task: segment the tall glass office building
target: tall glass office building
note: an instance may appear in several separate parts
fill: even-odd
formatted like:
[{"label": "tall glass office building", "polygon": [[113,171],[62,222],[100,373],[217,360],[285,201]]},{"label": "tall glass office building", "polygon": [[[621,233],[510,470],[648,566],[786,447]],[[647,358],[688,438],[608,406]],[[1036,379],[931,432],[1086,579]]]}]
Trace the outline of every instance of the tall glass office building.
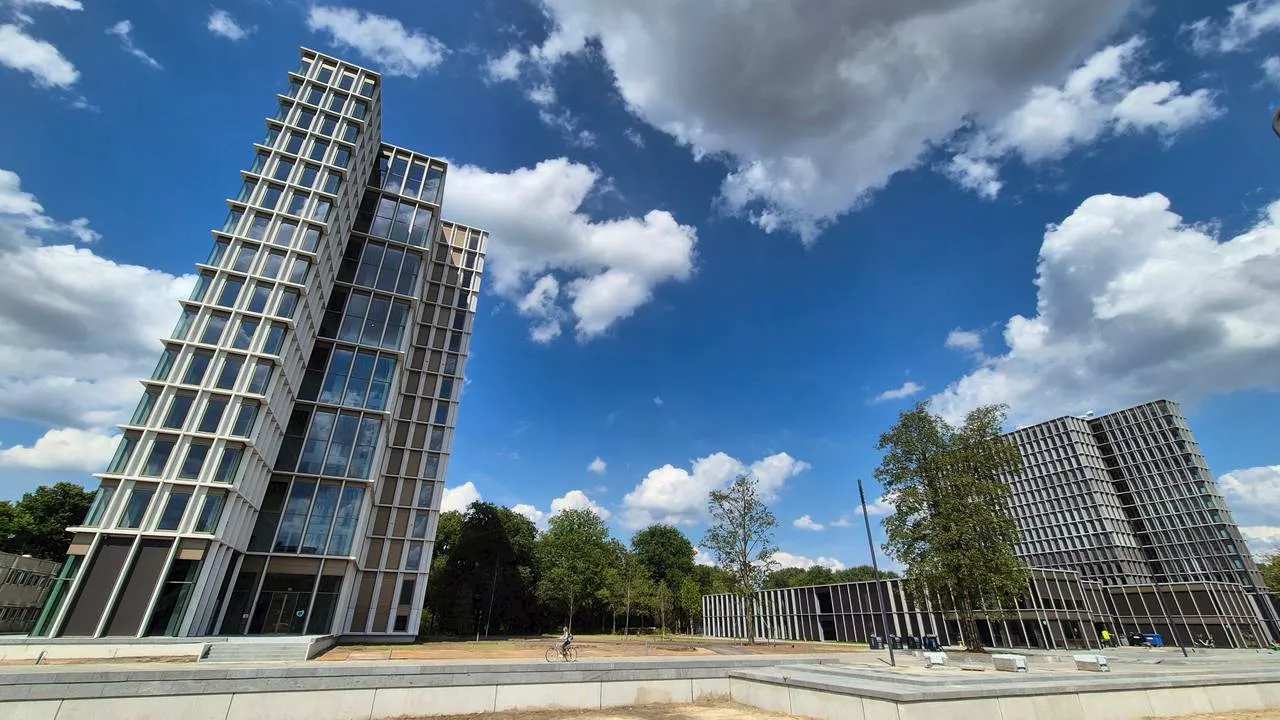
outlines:
[{"label": "tall glass office building", "polygon": [[446,163],[381,141],[381,78],[374,72],[305,49],[246,171],[207,259],[197,264],[198,279],[144,389],[87,516],[73,532],[72,544],[33,635],[99,637],[301,634],[395,637],[417,633],[483,267],[487,233],[441,219]]}]

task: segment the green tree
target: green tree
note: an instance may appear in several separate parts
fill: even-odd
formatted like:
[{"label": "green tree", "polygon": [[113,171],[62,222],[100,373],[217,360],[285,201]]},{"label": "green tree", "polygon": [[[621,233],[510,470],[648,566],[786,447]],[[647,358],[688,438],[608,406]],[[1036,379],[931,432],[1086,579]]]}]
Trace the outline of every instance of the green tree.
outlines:
[{"label": "green tree", "polygon": [[[860,565],[833,572],[834,582],[839,583],[867,581],[871,581],[876,579],[876,571],[869,565]],[[897,573],[889,570],[879,570],[879,576],[883,579],[894,579],[899,577]]]},{"label": "green tree", "polygon": [[680,579],[691,574],[694,566],[695,548],[687,537],[674,526],[662,524],[653,524],[636,533],[631,542],[632,550],[647,570],[654,582],[667,583],[670,588],[676,586]]},{"label": "green tree", "polygon": [[535,621],[531,609],[534,605],[531,589],[536,581],[533,554],[536,529],[528,520],[506,508],[477,501],[468,507],[465,514],[443,513],[438,525],[437,548],[428,593],[426,609],[435,629],[448,634],[461,635],[519,632],[531,630]]},{"label": "green tree", "polygon": [[676,596],[676,601],[679,611],[687,623],[685,630],[690,634],[694,633],[697,622],[702,618],[702,599],[703,593],[697,580],[691,574],[682,578]]},{"label": "green tree", "polygon": [[718,564],[729,572],[733,579],[733,590],[740,596],[747,621],[745,625],[748,643],[754,644],[757,593],[771,570],[777,565],[772,556],[778,551],[772,536],[777,524],[776,518],[760,498],[758,492],[758,480],[752,475],[741,475],[735,479],[726,490],[711,491],[709,499],[711,523],[700,545],[713,554]]},{"label": "green tree", "polygon": [[908,568],[907,575],[913,592],[937,598],[943,610],[952,610],[959,619],[967,648],[973,652],[982,649],[975,614],[984,607],[1012,607],[1025,594],[1029,576],[1025,564],[1013,553],[1020,536],[1019,524],[1007,511],[1011,490],[1003,475],[1021,472],[1021,455],[1015,444],[1003,436],[1005,406],[985,405],[969,412],[960,426],[953,427],[922,404],[902,413],[897,424],[880,438],[877,448],[885,453],[875,475],[887,495],[893,496],[896,511],[883,521],[887,537],[885,551]]},{"label": "green tree", "polygon": [[616,620],[619,615],[624,617],[623,633],[629,635],[632,615],[635,609],[648,607],[649,598],[652,593],[652,581],[645,566],[640,562],[635,554],[628,551],[622,543],[616,540],[610,540],[611,560],[610,565],[605,574],[605,582],[602,594],[614,620],[614,632],[616,632]]},{"label": "green tree", "polygon": [[541,576],[536,586],[538,598],[556,610],[563,612],[568,625],[572,628],[575,611],[582,605],[597,597],[603,587],[610,558],[614,555],[607,528],[601,518],[590,510],[570,509],[552,517],[547,531],[538,539],[535,552]]},{"label": "green tree", "polygon": [[764,589],[778,589],[803,586],[804,569],[792,567],[786,568],[781,568],[770,573],[765,580]]},{"label": "green tree", "polygon": [[1280,552],[1272,552],[1255,559],[1258,568],[1262,575],[1265,585],[1273,592],[1280,592]]},{"label": "green tree", "polygon": [[61,482],[51,486],[42,486],[26,494],[16,503],[0,501],[0,550],[18,554],[29,554],[34,557],[52,560],[60,560],[65,557],[71,539],[65,528],[82,523],[92,503],[95,494],[74,483]]}]

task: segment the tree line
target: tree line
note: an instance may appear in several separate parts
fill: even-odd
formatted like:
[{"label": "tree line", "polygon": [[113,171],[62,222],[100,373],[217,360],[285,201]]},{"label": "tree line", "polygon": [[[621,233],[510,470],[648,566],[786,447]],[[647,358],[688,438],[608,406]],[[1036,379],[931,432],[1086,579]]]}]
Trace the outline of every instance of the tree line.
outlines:
[{"label": "tree line", "polygon": [[[834,571],[824,567],[778,568],[773,535],[777,520],[758,494],[756,479],[746,474],[708,496],[709,526],[698,544],[714,558],[715,567],[697,564],[695,545],[676,527],[656,523],[637,532],[626,542],[613,537],[602,519],[588,510],[568,510],[553,516],[544,532],[511,509],[477,501],[464,511],[440,514],[421,629],[424,634],[460,636],[525,634],[555,630],[567,623],[579,631],[627,632],[657,628],[688,632],[698,625],[703,594],[737,593],[753,615],[759,590],[875,579],[876,573],[867,565]],[[1004,435],[1007,407],[996,405],[977,407],[954,426],[921,403],[903,413],[876,445],[883,457],[874,475],[895,510],[881,521],[886,539],[881,549],[907,570],[905,581],[914,595],[930,598],[936,609],[956,615],[971,649],[979,649],[976,621],[984,606],[1013,607],[1026,590],[1030,571],[1013,550],[1022,537],[1018,523],[1006,510],[1012,492],[1006,478],[1020,474],[1023,460],[1017,446]],[[28,492],[17,502],[0,501],[0,549],[55,560],[62,559],[69,541],[64,527],[80,523],[94,495],[69,482]],[[1259,557],[1259,567],[1269,588],[1280,589],[1280,556]]]}]

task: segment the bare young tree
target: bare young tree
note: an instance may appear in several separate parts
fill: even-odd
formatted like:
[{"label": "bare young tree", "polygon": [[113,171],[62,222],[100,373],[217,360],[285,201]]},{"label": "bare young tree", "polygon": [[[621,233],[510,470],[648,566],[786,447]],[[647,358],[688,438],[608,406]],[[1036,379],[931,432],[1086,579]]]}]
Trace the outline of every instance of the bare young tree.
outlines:
[{"label": "bare young tree", "polygon": [[712,522],[700,544],[714,556],[718,565],[732,575],[734,590],[742,600],[745,616],[746,639],[748,643],[755,643],[755,622],[757,593],[776,564],[772,556],[778,551],[772,536],[777,524],[775,516],[759,497],[757,479],[748,474],[737,477],[727,489],[710,492],[709,506]]}]

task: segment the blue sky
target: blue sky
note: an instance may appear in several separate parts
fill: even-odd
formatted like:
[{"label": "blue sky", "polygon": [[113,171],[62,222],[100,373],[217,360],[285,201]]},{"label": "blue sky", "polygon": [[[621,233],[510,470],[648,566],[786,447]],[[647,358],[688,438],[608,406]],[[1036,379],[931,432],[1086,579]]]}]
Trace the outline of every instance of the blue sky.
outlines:
[{"label": "blue sky", "polygon": [[646,520],[672,520],[700,538],[705,492],[750,467],[768,486],[786,564],[866,562],[855,506],[859,476],[874,499],[875,440],[912,401],[928,399],[949,418],[980,402],[1010,403],[1014,424],[1166,397],[1180,401],[1255,550],[1280,545],[1280,404],[1280,175],[1280,141],[1268,127],[1280,99],[1280,3],[950,0],[928,17],[888,0],[791,4],[560,0],[351,4],[220,0],[216,6],[143,0],[0,0],[0,255],[0,496],[10,497],[58,479],[87,483],[113,450],[113,425],[130,411],[190,280],[250,156],[302,44],[384,72],[383,138],[451,161],[444,214],[491,229],[491,254],[449,478],[451,505],[478,495],[541,519],[561,508],[594,505],[622,537]]}]

